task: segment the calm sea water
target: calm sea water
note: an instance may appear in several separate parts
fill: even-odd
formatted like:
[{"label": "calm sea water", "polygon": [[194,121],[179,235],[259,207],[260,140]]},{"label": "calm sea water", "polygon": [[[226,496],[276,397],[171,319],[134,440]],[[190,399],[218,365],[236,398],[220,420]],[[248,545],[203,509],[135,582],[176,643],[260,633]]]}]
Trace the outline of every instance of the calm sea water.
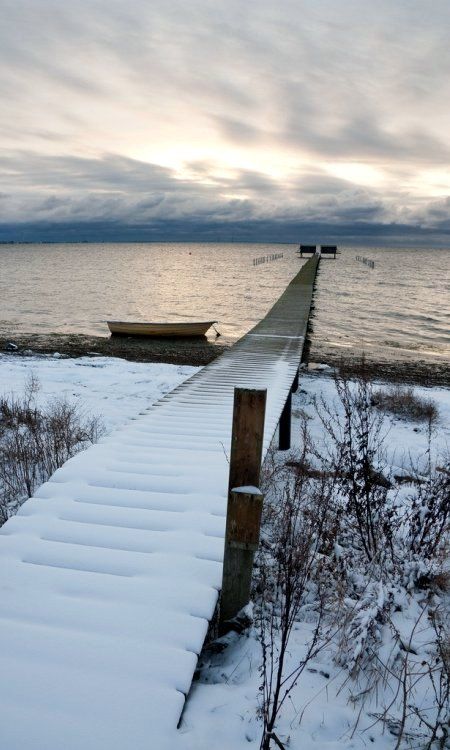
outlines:
[{"label": "calm sea water", "polygon": [[[160,321],[192,319],[217,319],[222,333],[221,343],[236,341],[266,313],[301,265],[294,245],[208,244],[105,244],[0,245],[0,333],[12,337],[18,333],[74,332],[107,336],[106,318]],[[343,247],[336,261],[322,260],[317,286],[313,332],[312,359],[321,360],[340,351],[359,355],[363,349],[369,357],[393,360],[413,358],[428,361],[443,361],[450,358],[450,250],[430,250]],[[251,259],[273,253],[284,253],[284,258],[254,267]],[[355,259],[359,254],[375,261],[374,270]]]}]

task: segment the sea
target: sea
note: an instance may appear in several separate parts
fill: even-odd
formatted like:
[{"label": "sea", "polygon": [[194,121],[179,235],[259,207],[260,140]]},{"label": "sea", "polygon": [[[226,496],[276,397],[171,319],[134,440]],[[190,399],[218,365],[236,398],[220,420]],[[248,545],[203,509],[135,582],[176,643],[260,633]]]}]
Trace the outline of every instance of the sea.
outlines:
[{"label": "sea", "polygon": [[[15,335],[35,333],[74,333],[109,336],[106,319],[152,321],[217,320],[221,344],[232,344],[262,318],[304,262],[298,257],[296,245],[219,243],[109,243],[99,244],[0,244],[0,335],[14,340]],[[312,323],[311,360],[319,362],[342,355],[392,362],[418,360],[432,364],[450,362],[450,249],[407,249],[371,247],[340,247],[337,259],[323,258],[317,280]]]}]

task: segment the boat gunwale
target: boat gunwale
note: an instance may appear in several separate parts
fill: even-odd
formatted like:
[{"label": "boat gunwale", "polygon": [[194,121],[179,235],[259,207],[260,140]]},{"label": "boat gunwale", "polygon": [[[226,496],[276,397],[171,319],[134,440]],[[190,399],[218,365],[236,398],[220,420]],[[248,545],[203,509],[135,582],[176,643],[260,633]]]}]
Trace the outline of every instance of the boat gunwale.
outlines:
[{"label": "boat gunwale", "polygon": [[193,321],[171,322],[157,322],[135,321],[129,321],[107,320],[107,324],[118,325],[130,325],[149,326],[153,325],[158,326],[182,326],[205,325],[208,323],[213,324],[218,322],[217,320],[207,321]]}]

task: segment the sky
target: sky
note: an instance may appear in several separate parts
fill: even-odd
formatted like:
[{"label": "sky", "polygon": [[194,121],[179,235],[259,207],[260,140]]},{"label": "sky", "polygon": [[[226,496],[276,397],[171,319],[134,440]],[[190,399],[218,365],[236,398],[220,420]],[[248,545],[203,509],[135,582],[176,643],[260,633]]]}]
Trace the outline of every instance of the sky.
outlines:
[{"label": "sky", "polygon": [[450,0],[123,0],[0,0],[0,239],[234,239],[284,241],[330,241],[338,239],[450,245],[450,85]]}]

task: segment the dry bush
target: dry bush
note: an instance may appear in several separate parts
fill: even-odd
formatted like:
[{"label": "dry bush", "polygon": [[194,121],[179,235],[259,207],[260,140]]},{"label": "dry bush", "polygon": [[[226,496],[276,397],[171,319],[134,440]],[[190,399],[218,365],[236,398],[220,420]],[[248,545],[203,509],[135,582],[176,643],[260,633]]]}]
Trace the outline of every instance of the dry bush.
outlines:
[{"label": "dry bush", "polygon": [[[440,607],[434,609],[425,604],[416,618],[406,644],[391,621],[393,645],[388,663],[376,656],[378,668],[383,674],[383,680],[388,680],[392,697],[381,713],[371,713],[376,723],[381,722],[396,739],[394,750],[409,748],[413,750],[445,750],[450,747],[450,639],[448,627],[448,614]],[[432,639],[427,645],[427,658],[418,655],[413,646],[413,640],[415,633],[424,628],[427,618],[431,625]]]},{"label": "dry bush", "polygon": [[[432,615],[428,602],[443,576],[443,561],[448,548],[450,512],[450,458],[444,458],[442,467],[436,468],[431,461],[433,424],[438,410],[426,409],[429,431],[426,473],[420,465],[411,468],[418,480],[413,494],[400,505],[391,482],[383,444],[382,417],[370,384],[363,374],[351,383],[340,375],[335,381],[341,409],[334,409],[323,403],[318,406],[331,445],[321,465],[334,471],[345,515],[336,536],[339,550],[334,573],[345,593],[339,602],[340,634],[337,660],[360,685],[365,685],[360,696],[373,696],[380,685],[390,684],[395,694],[392,705],[401,703],[400,720],[388,716],[393,727],[396,721],[397,748],[403,747],[409,731],[424,744],[414,746],[428,749],[447,746],[448,738],[448,636],[441,627],[435,629],[435,636],[429,647],[436,655],[431,664],[414,656],[414,651],[395,632],[392,638],[393,648],[386,662],[383,651],[387,630],[392,629],[392,614],[413,601],[424,601],[418,625]],[[417,685],[432,696],[434,708],[425,712],[417,701]],[[390,711],[385,711],[379,719],[385,721]]]},{"label": "dry bush", "polygon": [[[333,546],[333,480],[326,476],[313,480],[302,467],[308,466],[305,443],[295,471],[285,472],[283,484],[281,470],[277,473],[278,484],[272,485],[266,499],[263,535],[257,560],[254,588],[255,615],[259,625],[259,633],[262,649],[261,715],[263,720],[263,732],[260,749],[267,750],[274,744],[280,748],[285,747],[276,733],[278,720],[283,707],[311,659],[315,657],[323,647],[326,640],[322,632],[328,576],[325,570],[328,563],[326,551]],[[291,634],[296,622],[306,615],[313,621],[309,640],[302,658],[294,663],[289,659]]]},{"label": "dry bush", "polygon": [[416,394],[413,387],[395,386],[385,389],[378,389],[373,392],[373,403],[380,411],[413,421],[420,421],[435,422],[439,415],[437,407],[433,400],[421,397]]},{"label": "dry bush", "polygon": [[[362,367],[358,377],[350,380],[340,375],[335,379],[339,404],[322,401],[315,403],[326,435],[323,444],[312,444],[304,418],[300,453],[282,464],[278,456],[272,455],[266,470],[264,525],[255,578],[255,612],[258,619],[263,653],[261,694],[263,726],[262,750],[284,745],[277,734],[281,712],[311,658],[333,639],[336,663],[345,671],[346,681],[357,689],[351,700],[358,703],[377,701],[378,691],[393,695],[392,703],[373,718],[383,722],[398,739],[397,748],[409,746],[410,737],[421,743],[414,748],[446,748],[448,740],[446,708],[449,696],[448,663],[448,638],[440,628],[430,635],[429,653],[434,655],[430,663],[419,656],[392,624],[400,611],[420,606],[421,612],[412,630],[410,642],[417,628],[425,627],[431,616],[430,603],[440,596],[448,583],[443,562],[447,552],[450,511],[450,463],[447,457],[437,469],[432,458],[433,419],[429,419],[429,441],[425,469],[421,460],[410,471],[417,479],[413,493],[401,501],[386,457],[383,414],[376,404],[373,387]],[[301,659],[292,665],[290,638],[295,621],[312,621],[311,635]],[[420,702],[420,691],[432,696],[435,709],[425,712]]]},{"label": "dry bush", "polygon": [[45,481],[68,459],[89,445],[97,441],[103,430],[99,417],[85,417],[78,406],[62,399],[53,401],[44,407],[38,407],[36,400],[36,395],[39,389],[39,382],[32,376],[26,384],[24,392],[21,396],[13,395],[0,397],[0,525],[6,521],[9,516],[15,513],[24,500],[32,496],[36,488]]},{"label": "dry bush", "polygon": [[325,453],[316,452],[316,456],[320,461],[323,469],[334,474],[342,500],[343,509],[347,517],[347,529],[351,531],[352,546],[362,550],[368,562],[392,550],[393,518],[395,506],[390,493],[391,484],[384,446],[383,417],[374,409],[372,386],[363,374],[352,382],[340,375],[335,376],[336,391],[340,402],[340,410],[322,401],[317,403],[316,407],[327,437],[327,447]]},{"label": "dry bush", "polygon": [[426,481],[415,482],[416,487],[414,493],[409,499],[411,505],[407,520],[408,524],[408,545],[411,553],[422,560],[431,560],[439,558],[442,550],[448,551],[448,536],[450,529],[450,454],[445,458],[445,466],[437,469],[430,464]]}]

